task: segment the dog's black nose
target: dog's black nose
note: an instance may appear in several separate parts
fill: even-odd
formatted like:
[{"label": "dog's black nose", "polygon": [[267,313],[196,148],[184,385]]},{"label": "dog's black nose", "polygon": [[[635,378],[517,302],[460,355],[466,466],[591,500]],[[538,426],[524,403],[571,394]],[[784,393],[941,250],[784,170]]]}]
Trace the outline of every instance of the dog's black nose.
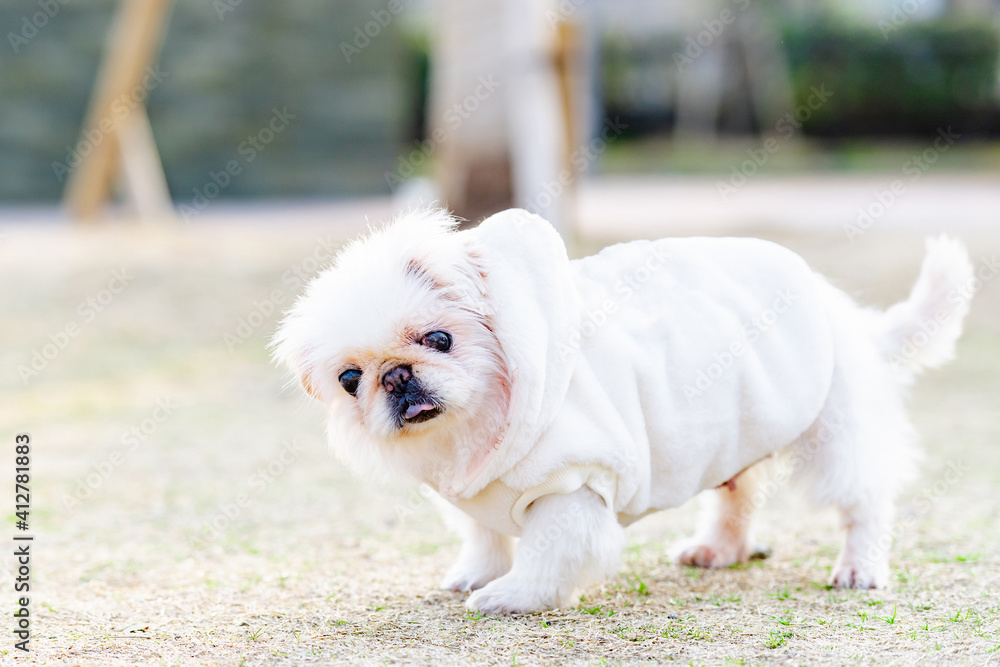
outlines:
[{"label": "dog's black nose", "polygon": [[385,374],[381,380],[387,392],[396,395],[402,395],[406,390],[408,384],[412,377],[411,367],[407,366],[398,366]]}]

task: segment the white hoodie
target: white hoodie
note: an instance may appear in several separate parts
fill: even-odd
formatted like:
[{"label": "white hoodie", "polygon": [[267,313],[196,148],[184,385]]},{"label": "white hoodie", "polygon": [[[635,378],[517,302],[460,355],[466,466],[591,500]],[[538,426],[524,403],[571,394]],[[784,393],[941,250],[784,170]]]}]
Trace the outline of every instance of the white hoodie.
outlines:
[{"label": "white hoodie", "polygon": [[496,306],[495,329],[516,372],[511,428],[492,453],[472,466],[461,466],[444,497],[485,525],[505,534],[520,535],[525,510],[535,498],[551,493],[569,493],[587,484],[628,524],[651,511],[679,506],[698,492],[724,483],[748,466],[793,442],[817,420],[830,388],[834,364],[833,340],[819,277],[794,252],[757,239],[668,239],[620,244],[581,260],[569,261],[562,240],[546,221],[519,209],[494,215],[472,231],[486,250],[488,294]]}]

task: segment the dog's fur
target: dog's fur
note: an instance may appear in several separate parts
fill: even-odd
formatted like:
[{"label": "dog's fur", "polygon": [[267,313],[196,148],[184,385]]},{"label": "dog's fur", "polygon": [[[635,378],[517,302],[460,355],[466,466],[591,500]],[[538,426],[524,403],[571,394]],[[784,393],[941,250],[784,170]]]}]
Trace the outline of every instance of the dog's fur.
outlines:
[{"label": "dog's fur", "polygon": [[[559,493],[543,494],[527,507],[523,522],[514,530],[471,518],[451,505],[476,496],[487,482],[501,479],[518,491],[540,484],[551,470],[558,470],[548,450],[571,449],[590,462],[619,446],[598,434],[603,424],[574,392],[598,357],[604,368],[623,368],[633,362],[611,342],[632,330],[607,328],[565,359],[542,355],[544,373],[518,349],[559,328],[559,320],[579,321],[577,296],[591,266],[591,278],[604,264],[573,264],[576,279],[555,235],[538,219],[515,210],[480,231],[455,232],[453,220],[442,211],[415,211],[345,247],[332,266],[313,281],[283,322],[275,338],[275,356],[292,368],[310,395],[328,407],[331,446],[359,471],[393,470],[431,485],[446,501],[446,520],[464,535],[461,555],[442,585],[454,591],[473,591],[467,605],[487,612],[519,613],[565,605],[579,586],[614,573],[624,544],[623,526],[646,512],[678,504],[703,487],[712,489],[697,535],[679,547],[681,564],[721,568],[748,559],[753,548],[752,519],[765,494],[761,490],[768,453],[784,453],[817,505],[838,507],[846,530],[846,542],[832,574],[832,584],[843,587],[872,588],[887,585],[888,539],[894,498],[914,468],[914,436],[904,405],[906,389],[923,368],[937,367],[952,358],[970,302],[962,290],[973,278],[967,251],[956,241],[940,238],[928,242],[928,255],[910,298],[884,312],[862,308],[781,249],[777,262],[745,260],[751,276],[754,271],[789,271],[790,281],[809,282],[805,325],[823,333],[814,340],[784,342],[802,348],[802,359],[816,359],[816,388],[786,387],[784,397],[823,391],[809,413],[789,398],[788,412],[803,412],[793,424],[812,424],[781,441],[759,444],[742,434],[729,467],[656,463],[658,448],[671,454],[686,447],[698,454],[699,441],[660,444],[655,424],[662,388],[643,393],[643,377],[626,378],[618,394],[640,391],[602,404],[628,424],[650,421],[648,447],[628,465],[612,464],[620,499],[635,478],[653,476],[647,500],[615,502],[589,482]],[[744,241],[701,241],[661,246],[697,253],[724,244],[750,253],[779,253],[773,245]],[[641,339],[651,359],[696,319],[658,324],[669,336]],[[411,395],[387,390],[388,373],[399,366],[412,371]],[[642,296],[651,304],[671,298],[669,274]],[[345,369],[361,371],[356,397],[352,397],[337,383]],[[447,331],[454,344],[444,353],[426,345],[427,333]],[[691,489],[675,500],[655,500],[659,478],[678,489]],[[622,246],[597,258],[611,266],[644,246]],[[744,424],[740,411],[753,410],[738,400],[729,401],[726,416]],[[420,422],[402,419],[403,409],[436,416]],[[769,380],[767,354],[752,358]]]}]

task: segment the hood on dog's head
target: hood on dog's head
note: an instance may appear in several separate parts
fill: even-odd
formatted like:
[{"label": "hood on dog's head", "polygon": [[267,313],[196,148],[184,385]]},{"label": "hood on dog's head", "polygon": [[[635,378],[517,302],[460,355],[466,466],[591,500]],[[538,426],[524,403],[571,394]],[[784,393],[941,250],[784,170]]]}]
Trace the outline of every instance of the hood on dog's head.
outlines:
[{"label": "hood on dog's head", "polygon": [[[497,214],[473,229],[457,233],[455,219],[442,210],[421,210],[401,215],[390,224],[346,245],[329,268],[314,279],[283,320],[274,339],[274,356],[294,371],[308,393],[331,409],[331,442],[346,459],[355,460],[359,449],[378,449],[384,463],[407,448],[392,446],[399,437],[434,439],[421,445],[432,448],[451,441],[453,469],[437,486],[457,494],[471,495],[524,454],[553,413],[552,406],[564,396],[572,368],[573,336],[579,322],[579,308],[563,241],[547,222],[525,211],[512,210]],[[416,384],[400,391],[400,378]],[[416,445],[407,454],[418,457]]]}]

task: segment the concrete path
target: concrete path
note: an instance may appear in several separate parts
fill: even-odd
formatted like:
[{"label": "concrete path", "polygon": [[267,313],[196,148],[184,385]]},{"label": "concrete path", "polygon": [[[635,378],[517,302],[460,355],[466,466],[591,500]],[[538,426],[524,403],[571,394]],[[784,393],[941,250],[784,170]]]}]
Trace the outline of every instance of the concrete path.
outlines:
[{"label": "concrete path", "polygon": [[765,228],[810,231],[843,231],[848,234],[868,231],[971,231],[1000,229],[1000,177],[987,175],[924,176],[913,182],[900,174],[849,176],[752,177],[734,191],[720,192],[720,178],[643,176],[594,179],[580,188],[579,227],[583,236],[652,237],[670,234],[736,234],[743,230]]},{"label": "concrete path", "polygon": [[[1000,176],[986,174],[922,176],[915,181],[900,174],[856,176],[852,175],[757,176],[731,191],[720,192],[720,179],[703,176],[641,176],[593,178],[579,186],[578,228],[582,236],[601,239],[640,238],[695,234],[718,235],[748,233],[762,229],[800,231],[841,231],[848,236],[868,231],[967,232],[1000,230]],[[419,202],[387,197],[332,201],[274,200],[212,203],[204,212],[182,224],[253,225],[295,225],[353,234]],[[0,223],[67,224],[64,213],[56,206],[0,207]]]}]

